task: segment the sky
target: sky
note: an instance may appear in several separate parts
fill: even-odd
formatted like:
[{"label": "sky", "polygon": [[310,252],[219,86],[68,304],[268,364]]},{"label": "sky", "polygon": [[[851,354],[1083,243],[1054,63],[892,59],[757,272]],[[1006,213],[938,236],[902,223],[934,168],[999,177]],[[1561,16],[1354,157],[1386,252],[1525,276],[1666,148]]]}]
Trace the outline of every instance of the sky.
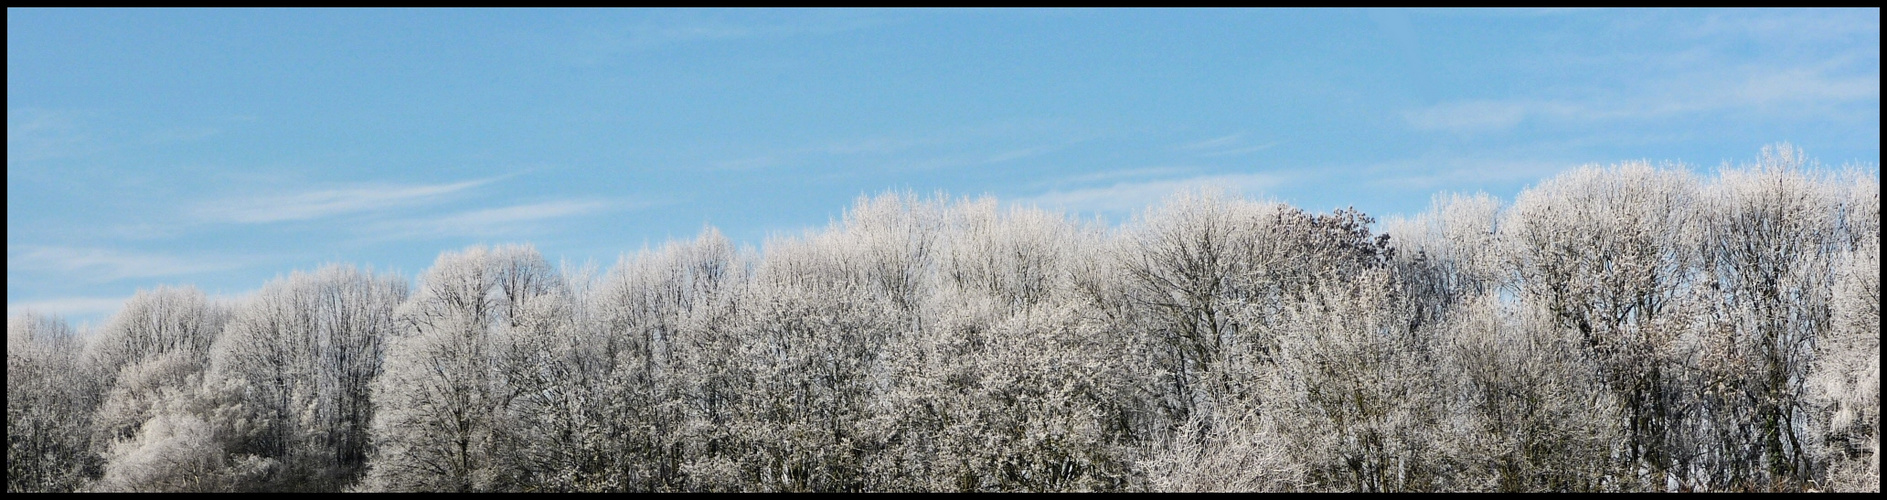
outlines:
[{"label": "sky", "polygon": [[552,262],[614,264],[621,256],[715,227],[743,246],[826,226],[859,197],[893,190],[981,197],[1122,223],[1177,190],[1207,186],[1320,211],[1352,206],[1380,218],[1424,212],[1435,192],[1485,192],[1509,201],[1526,186],[1573,167],[1643,160],[1681,164],[1700,171],[1753,161],[1765,145],[1788,141],[1825,166],[1878,169],[1880,158],[1880,10],[152,10],[7,9],[7,300],[9,315],[29,309],[96,326],[139,289],[188,284],[216,297],[239,297],[280,276],[338,261],[417,277],[443,252],[477,244],[532,243]]}]

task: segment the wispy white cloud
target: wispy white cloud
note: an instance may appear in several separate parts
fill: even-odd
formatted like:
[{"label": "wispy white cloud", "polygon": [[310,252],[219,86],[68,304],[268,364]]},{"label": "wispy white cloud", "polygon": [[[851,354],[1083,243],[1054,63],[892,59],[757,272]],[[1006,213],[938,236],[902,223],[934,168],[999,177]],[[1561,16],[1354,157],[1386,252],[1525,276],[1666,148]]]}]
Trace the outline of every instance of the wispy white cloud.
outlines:
[{"label": "wispy white cloud", "polygon": [[1128,179],[1172,178],[1199,171],[1198,167],[1172,166],[1162,166],[1159,167],[1135,168],[1088,173],[1058,178],[1038,185],[1042,186],[1059,185],[1091,185],[1109,181],[1120,181]]},{"label": "wispy white cloud", "polygon": [[1676,24],[1677,33],[1695,38],[1717,38],[1726,37],[1760,39],[1769,43],[1809,43],[1855,36],[1877,35],[1880,30],[1879,10],[1861,9],[1809,9],[1805,10],[1757,9],[1753,10],[1723,10],[1710,12],[1701,22]]},{"label": "wispy white cloud", "polygon": [[1213,157],[1224,156],[1233,156],[1246,154],[1266,150],[1272,148],[1282,143],[1282,141],[1274,141],[1268,143],[1209,152],[1201,153],[1201,156]]},{"label": "wispy white cloud", "polygon": [[611,206],[606,201],[557,201],[472,211],[446,217],[436,220],[441,226],[473,228],[497,226],[516,223],[590,214],[600,211]]},{"label": "wispy white cloud", "polygon": [[1063,145],[1047,145],[1010,150],[993,155],[984,160],[985,163],[999,163],[1037,156],[1052,152],[1065,146]]},{"label": "wispy white cloud", "polygon": [[[81,295],[13,301],[7,303],[7,313],[10,317],[29,311],[41,314],[55,315],[82,329],[92,325],[99,325],[123,309],[124,305],[133,296],[89,296]],[[258,288],[235,293],[207,293],[206,297],[209,301],[229,304],[234,304],[253,296]]]},{"label": "wispy white cloud", "polygon": [[1255,195],[1277,188],[1289,180],[1287,175],[1274,173],[1241,173],[1121,182],[1102,187],[1092,187],[1063,190],[1058,189],[1032,196],[1015,199],[1016,204],[1080,213],[1127,214],[1152,206],[1169,196],[1182,190],[1208,188],[1225,190],[1246,195]]},{"label": "wispy white cloud", "polygon": [[764,154],[755,156],[711,162],[708,167],[714,170],[759,170],[783,165],[787,160],[781,156],[773,154]]},{"label": "wispy white cloud", "polygon": [[1880,92],[1879,75],[1831,75],[1827,67],[1806,67],[1785,69],[1776,71],[1758,71],[1740,84],[1727,90],[1720,98],[1725,100],[1724,104],[1746,103],[1753,104],[1766,104],[1796,101],[1820,101],[1845,102],[1872,98],[1878,100]]},{"label": "wispy white cloud", "polygon": [[337,189],[329,189],[283,195],[253,197],[218,201],[200,204],[193,210],[193,214],[205,222],[264,223],[315,219],[338,215],[410,206],[438,200],[448,195],[493,182],[501,177],[495,177],[447,184],[415,185],[376,185]]},{"label": "wispy white cloud", "polygon": [[1356,168],[1364,174],[1359,176],[1368,184],[1400,191],[1427,191],[1453,186],[1469,186],[1493,183],[1532,181],[1549,177],[1558,172],[1577,166],[1576,162],[1524,159],[1454,157],[1399,161]]},{"label": "wispy white cloud", "polygon": [[1244,135],[1242,132],[1219,137],[1207,139],[1186,144],[1179,147],[1179,149],[1190,151],[1216,150],[1239,145],[1244,139]]},{"label": "wispy white cloud", "polygon": [[67,279],[97,282],[107,282],[127,279],[178,276],[241,268],[247,265],[243,259],[219,258],[182,258],[173,256],[98,248],[83,248],[48,246],[32,246],[17,248],[9,247],[7,268],[10,277],[18,273],[50,270],[59,272]]},{"label": "wispy white cloud", "polygon": [[759,19],[752,16],[684,13],[662,19],[621,26],[614,29],[592,30],[579,34],[574,47],[574,61],[583,64],[594,64],[622,54],[693,43],[754,39],[767,39],[827,35],[873,27],[892,21],[895,17],[884,12],[866,11],[805,11],[789,13],[792,19]]},{"label": "wispy white cloud", "polygon": [[804,152],[818,152],[837,155],[868,154],[891,154],[909,150],[913,148],[950,142],[959,139],[951,134],[934,134],[926,136],[885,136],[837,141],[823,146],[804,148]]},{"label": "wispy white cloud", "polygon": [[201,126],[179,126],[160,130],[151,131],[143,134],[142,139],[145,144],[160,144],[201,141],[216,136],[222,132],[220,128]]},{"label": "wispy white cloud", "polygon": [[81,125],[92,113],[71,110],[9,109],[7,119],[7,161],[9,166],[24,162],[84,155],[101,149]]},{"label": "wispy white cloud", "polygon": [[1621,90],[1602,98],[1580,99],[1483,99],[1446,102],[1423,108],[1405,111],[1402,118],[1417,130],[1469,133],[1506,130],[1528,120],[1542,120],[1556,122],[1598,122],[1620,120],[1639,120],[1731,109],[1789,112],[1820,105],[1835,105],[1880,99],[1880,84],[1878,72],[1870,74],[1845,74],[1839,69],[1847,64],[1837,60],[1815,65],[1791,68],[1741,68],[1733,75],[1690,74],[1669,81]]},{"label": "wispy white cloud", "polygon": [[1100,133],[1065,123],[1023,121],[991,123],[916,134],[894,134],[826,141],[799,147],[776,149],[733,159],[709,162],[710,167],[719,170],[754,170],[815,164],[827,167],[849,163],[868,165],[872,168],[894,167],[914,171],[994,164],[1051,154],[1105,136]]},{"label": "wispy white cloud", "polygon": [[1094,136],[1074,136],[1057,138],[1042,138],[1020,147],[1013,147],[1014,139],[1002,139],[1010,147],[991,153],[986,150],[972,150],[968,148],[988,148],[998,146],[992,138],[974,142],[966,140],[965,149],[958,151],[930,151],[928,155],[909,155],[914,157],[898,161],[886,162],[910,171],[938,170],[942,169],[991,165],[1047,155],[1092,140]]},{"label": "wispy white cloud", "polygon": [[128,297],[86,297],[82,296],[11,302],[7,306],[7,312],[10,317],[29,311],[57,316],[72,321],[86,322],[101,319],[120,310]]},{"label": "wispy white cloud", "polygon": [[937,146],[964,140],[959,131],[921,136],[907,136],[891,135],[830,141],[826,143],[775,150],[735,159],[712,162],[711,166],[716,169],[727,170],[753,170],[802,164],[814,158],[890,156],[920,148]]},{"label": "wispy white cloud", "polygon": [[1590,78],[1529,87],[1537,91],[1504,96],[1475,96],[1402,111],[1407,125],[1419,130],[1470,133],[1507,130],[1525,123],[1590,124],[1704,115],[1729,111],[1769,116],[1874,118],[1850,111],[1879,101],[1879,12],[1875,9],[1764,9],[1697,12],[1646,12],[1642,15],[1618,16],[1579,35],[1595,40],[1655,37],[1649,46],[1593,52],[1571,50],[1540,54],[1539,65],[1576,71]]},{"label": "wispy white cloud", "polygon": [[414,218],[384,221],[366,226],[364,230],[379,239],[399,239],[450,236],[470,236],[489,237],[515,235],[542,228],[547,221],[593,215],[610,211],[632,209],[657,205],[653,202],[625,202],[601,200],[562,200],[466,211],[435,217]]},{"label": "wispy white cloud", "polygon": [[1280,141],[1275,141],[1260,143],[1247,139],[1243,132],[1207,139],[1181,145],[1175,148],[1202,157],[1213,157],[1241,155],[1269,149],[1280,144]]},{"label": "wispy white cloud", "polygon": [[1421,130],[1443,130],[1465,132],[1507,129],[1519,124],[1539,103],[1524,101],[1506,101],[1473,100],[1444,103],[1422,109],[1408,111],[1404,113],[1405,120],[1414,127]]}]

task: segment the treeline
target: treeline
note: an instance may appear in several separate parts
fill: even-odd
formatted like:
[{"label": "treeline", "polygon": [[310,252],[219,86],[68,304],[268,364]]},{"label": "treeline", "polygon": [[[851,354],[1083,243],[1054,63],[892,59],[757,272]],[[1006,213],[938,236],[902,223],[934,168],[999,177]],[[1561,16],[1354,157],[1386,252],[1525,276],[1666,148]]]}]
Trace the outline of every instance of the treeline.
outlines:
[{"label": "treeline", "polygon": [[1877,174],[1825,174],[1785,146],[1710,177],[1637,163],[1569,171],[1526,190],[1510,205],[1485,195],[1437,197],[1431,212],[1380,225],[1359,211],[1312,213],[1285,205],[1205,194],[1180,194],[1119,228],[995,202],[889,194],[860,201],[824,231],[768,241],[764,252],[738,249],[716,231],[625,257],[608,271],[554,267],[527,245],[445,252],[412,286],[402,277],[339,265],[280,278],[243,300],[222,304],[189,287],[141,291],[95,332],[78,333],[59,319],[28,313],[8,319],[7,491],[699,491],[1215,490],[1420,491],[1879,490],[1879,195]]}]

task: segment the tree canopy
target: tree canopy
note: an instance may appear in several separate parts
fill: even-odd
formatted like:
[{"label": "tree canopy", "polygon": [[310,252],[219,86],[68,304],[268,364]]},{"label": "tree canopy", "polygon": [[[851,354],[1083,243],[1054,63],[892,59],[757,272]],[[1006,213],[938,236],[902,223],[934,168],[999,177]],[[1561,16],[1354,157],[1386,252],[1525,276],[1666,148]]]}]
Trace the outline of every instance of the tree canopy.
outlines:
[{"label": "tree canopy", "polygon": [[247,298],[217,301],[190,287],[143,290],[97,331],[79,332],[58,318],[29,312],[8,319],[7,491],[1879,491],[1879,176],[1815,168],[1786,144],[1766,150],[1756,163],[1701,176],[1679,167],[1633,163],[1569,170],[1523,191],[1510,205],[1488,195],[1438,194],[1429,212],[1381,222],[1353,209],[1323,213],[1211,192],[1181,192],[1119,227],[995,201],[893,193],[864,198],[826,228],[741,249],[711,227],[693,239],[625,255],[609,270],[556,268],[528,244],[445,252],[417,281],[340,264],[278,278]]}]

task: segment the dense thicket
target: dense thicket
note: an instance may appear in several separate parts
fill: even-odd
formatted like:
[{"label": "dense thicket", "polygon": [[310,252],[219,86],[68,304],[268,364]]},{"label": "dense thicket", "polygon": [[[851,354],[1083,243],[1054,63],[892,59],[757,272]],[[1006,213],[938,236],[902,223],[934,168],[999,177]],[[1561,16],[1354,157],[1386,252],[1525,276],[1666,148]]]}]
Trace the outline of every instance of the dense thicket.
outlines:
[{"label": "dense thicket", "polygon": [[57,319],[29,313],[8,320],[8,491],[353,490],[498,491],[1211,490],[1424,491],[1879,490],[1879,192],[1877,175],[1819,170],[1782,145],[1751,164],[1701,178],[1682,169],[1636,163],[1572,170],[1527,189],[1510,205],[1488,196],[1438,195],[1430,212],[1381,224],[1354,209],[1325,213],[1207,193],[1181,193],[1118,228],[994,202],[892,194],[862,200],[824,230],[768,241],[763,252],[738,249],[716,231],[626,256],[607,271],[555,268],[529,246],[476,247],[442,255],[411,289],[402,278],[338,265],[277,279],[252,296],[221,304],[190,288],[142,291],[98,331],[80,334]]}]

